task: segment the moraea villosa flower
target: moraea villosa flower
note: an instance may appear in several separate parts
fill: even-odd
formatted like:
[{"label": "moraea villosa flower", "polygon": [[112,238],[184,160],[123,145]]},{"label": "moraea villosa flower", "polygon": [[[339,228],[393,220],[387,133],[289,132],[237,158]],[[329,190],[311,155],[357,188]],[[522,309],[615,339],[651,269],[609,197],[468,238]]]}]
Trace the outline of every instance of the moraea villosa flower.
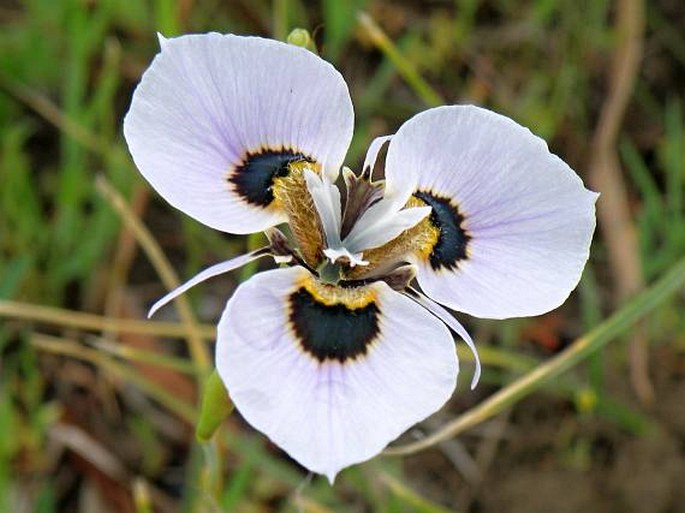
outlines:
[{"label": "moraea villosa flower", "polygon": [[[342,468],[371,458],[405,430],[439,409],[450,397],[456,385],[458,366],[451,329],[476,352],[468,333],[442,305],[476,316],[497,319],[542,314],[560,305],[577,284],[585,264],[595,224],[594,205],[597,195],[585,189],[579,177],[560,159],[549,152],[544,141],[506,117],[475,106],[445,106],[424,111],[403,124],[395,135],[373,140],[359,176],[342,165],[353,131],[353,110],[346,83],[332,66],[305,49],[262,38],[209,34],[160,39],[161,50],[143,76],[125,120],[124,131],[134,161],[149,183],[172,205],[210,227],[237,235],[267,231],[269,246],[211,267],[157,302],[150,313],[199,282],[270,254],[282,267],[257,274],[239,286],[229,300],[218,326],[216,368],[241,416],[304,466],[333,480]],[[379,150],[388,143],[384,182],[371,178]],[[287,222],[290,238],[274,227]],[[473,387],[481,370],[477,364]]]}]

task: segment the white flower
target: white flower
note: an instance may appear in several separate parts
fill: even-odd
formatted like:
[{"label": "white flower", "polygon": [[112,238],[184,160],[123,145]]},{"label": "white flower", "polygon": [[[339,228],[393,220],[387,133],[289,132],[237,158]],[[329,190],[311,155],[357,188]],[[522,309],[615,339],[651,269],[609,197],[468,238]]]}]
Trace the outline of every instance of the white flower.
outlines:
[{"label": "white flower", "polygon": [[[336,184],[354,127],[349,90],[334,67],[304,49],[261,38],[210,34],[161,39],[161,49],[139,84],[123,127],[130,151],[141,173],[169,203],[207,225],[236,235],[268,230],[271,246],[211,267],[159,301],[150,313],[198,282],[268,254],[289,266],[260,273],[239,286],[229,301],[218,325],[216,367],[241,415],[304,466],[332,479],[342,468],[371,458],[409,427],[436,411],[452,396],[459,368],[449,326],[473,348],[473,343],[461,325],[441,305],[479,317],[498,318],[537,315],[559,306],[578,282],[586,261],[595,224],[594,205],[597,195],[585,189],[579,177],[537,137],[508,118],[475,106],[446,106],[425,111],[406,122],[394,136],[376,139],[371,145],[360,178],[344,169],[344,197]],[[373,182],[370,174],[381,146],[389,141],[384,182]],[[293,240],[289,241],[272,226],[288,222]],[[415,276],[422,293],[410,284]]]}]

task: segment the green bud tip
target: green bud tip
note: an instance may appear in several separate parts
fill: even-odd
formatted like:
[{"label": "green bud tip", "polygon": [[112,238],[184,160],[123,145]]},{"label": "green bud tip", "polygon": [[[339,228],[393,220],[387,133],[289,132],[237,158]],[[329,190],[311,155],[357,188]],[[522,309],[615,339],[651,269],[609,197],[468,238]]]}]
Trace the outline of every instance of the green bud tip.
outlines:
[{"label": "green bud tip", "polygon": [[196,437],[200,442],[205,443],[212,437],[225,418],[229,416],[233,410],[234,406],[219,375],[215,369],[207,380],[203,389],[203,394],[199,419],[196,428]]},{"label": "green bud tip", "polygon": [[294,28],[286,38],[287,43],[305,48],[310,50],[314,50],[313,38],[312,40],[310,33],[306,29],[298,28]]}]

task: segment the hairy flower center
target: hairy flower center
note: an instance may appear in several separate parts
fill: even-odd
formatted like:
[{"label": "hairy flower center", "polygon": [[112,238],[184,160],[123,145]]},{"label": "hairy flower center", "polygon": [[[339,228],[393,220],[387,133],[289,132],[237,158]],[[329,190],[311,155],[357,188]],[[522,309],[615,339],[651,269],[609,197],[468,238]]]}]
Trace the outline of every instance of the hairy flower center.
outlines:
[{"label": "hairy flower center", "polygon": [[[383,183],[373,183],[366,176],[356,177],[348,170],[344,175],[347,195],[342,207],[338,188],[321,177],[321,166],[303,159],[289,161],[286,170],[273,178],[274,207],[283,209],[288,214],[288,222],[302,258],[311,271],[325,284],[335,284],[373,279],[382,279],[414,256],[430,260],[432,265],[450,266],[465,257],[468,238],[461,228],[462,217],[449,201],[425,191],[414,193],[400,211],[422,207],[432,207],[431,214],[394,236],[386,231],[384,223],[398,212],[392,208],[387,209],[370,221],[366,220],[364,214],[383,200]],[[375,231],[389,236],[378,246],[369,247],[362,243],[348,245],[341,232],[349,235],[356,223],[367,221]],[[362,224],[362,230],[369,228],[368,224]]]},{"label": "hairy flower center", "polygon": [[305,183],[304,174],[304,169],[309,168],[321,172],[318,164],[305,161],[293,161],[288,166],[289,171],[286,175],[275,178],[273,189],[276,207],[284,209],[288,216],[288,222],[303,259],[310,267],[315,268],[323,258],[324,240],[323,231],[313,201]]}]

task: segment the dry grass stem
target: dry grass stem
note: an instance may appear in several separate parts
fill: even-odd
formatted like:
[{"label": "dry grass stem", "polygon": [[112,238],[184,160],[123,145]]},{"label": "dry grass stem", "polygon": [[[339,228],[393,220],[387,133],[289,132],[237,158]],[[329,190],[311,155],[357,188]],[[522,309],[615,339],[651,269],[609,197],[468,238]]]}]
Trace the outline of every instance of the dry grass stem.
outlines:
[{"label": "dry grass stem", "polygon": [[[608,96],[603,106],[593,141],[589,180],[593,188],[602,193],[598,206],[599,223],[607,248],[614,280],[615,294],[619,304],[638,293],[644,288],[644,283],[637,232],[631,217],[627,190],[623,176],[617,150],[617,143],[622,121],[639,71],[642,55],[644,24],[643,0],[620,0],[616,5],[617,19],[616,23],[619,39],[612,62]],[[645,406],[653,402],[654,394],[648,371],[648,343],[643,325],[638,325],[631,335],[630,352],[631,381],[638,397]]]},{"label": "dry grass stem", "polygon": [[[179,323],[168,322],[131,320],[107,317],[93,314],[51,307],[0,299],[0,317],[6,317],[14,319],[69,328],[101,332],[126,333],[166,337],[183,338],[187,336],[187,329]],[[216,336],[216,330],[214,326],[206,325],[197,325],[199,335],[205,340],[214,340]]]},{"label": "dry grass stem", "polygon": [[685,285],[685,259],[682,259],[653,285],[629,301],[626,305],[589,333],[575,340],[567,349],[495,393],[487,399],[458,417],[424,439],[419,441],[386,449],[384,453],[390,455],[408,455],[428,448],[457,435],[487,420],[536,390],[552,379],[556,378],[585,358],[599,350],[612,340],[626,331],[665,300]]},{"label": "dry grass stem", "polygon": [[[98,176],[96,183],[98,189],[117,212],[134,235],[139,244],[150,260],[168,291],[180,286],[180,280],[159,245],[146,227],[130,208],[124,199],[109,183],[103,176]],[[210,355],[207,347],[201,335],[193,312],[187,299],[180,295],[175,301],[182,324],[186,330],[189,349],[191,356],[202,376],[208,375],[212,366]]]}]

